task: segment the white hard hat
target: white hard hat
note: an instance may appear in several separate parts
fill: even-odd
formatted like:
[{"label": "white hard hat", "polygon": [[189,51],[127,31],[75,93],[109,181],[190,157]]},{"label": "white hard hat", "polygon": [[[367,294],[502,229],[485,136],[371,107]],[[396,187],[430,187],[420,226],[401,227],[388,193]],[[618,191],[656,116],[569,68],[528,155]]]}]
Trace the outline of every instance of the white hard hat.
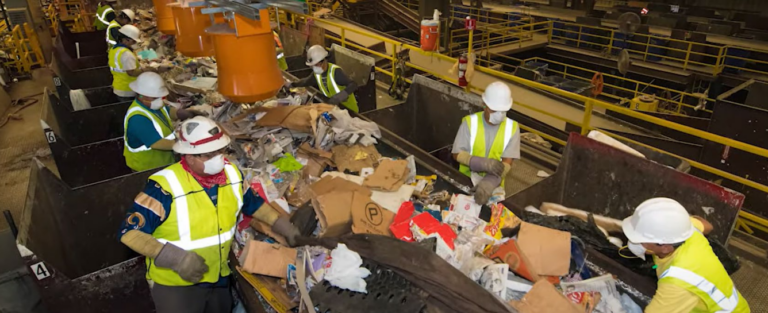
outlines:
[{"label": "white hard hat", "polygon": [[120,33],[136,41],[137,42],[141,42],[140,35],[140,30],[136,27],[132,25],[128,24],[121,27],[119,30]]},{"label": "white hard hat", "polygon": [[683,242],[689,238],[694,233],[695,229],[690,219],[690,215],[680,203],[672,199],[666,198],[652,198],[641,203],[636,209],[633,215],[623,220],[622,228],[629,241],[635,243],[643,243],[674,244]]},{"label": "white hard hat", "polygon": [[124,9],[120,11],[123,13],[132,21],[135,19],[135,13],[130,9]]},{"label": "white hard hat", "polygon": [[144,72],[137,77],[137,79],[130,83],[129,86],[133,91],[140,95],[146,96],[148,97],[159,98],[167,96],[169,92],[162,77],[158,74],[154,72]]},{"label": "white hard hat", "polygon": [[180,127],[177,134],[177,140],[173,147],[174,152],[181,154],[190,154],[194,155],[212,152],[219,150],[229,145],[230,139],[214,121],[206,117],[201,116],[197,116],[183,122]]},{"label": "white hard hat", "polygon": [[315,45],[311,47],[310,47],[307,52],[307,60],[306,65],[310,66],[314,66],[315,65],[326,58],[328,55],[328,53],[325,48],[319,45]]},{"label": "white hard hat", "polygon": [[488,107],[490,109],[497,112],[501,111],[505,112],[510,110],[512,106],[513,101],[511,93],[509,86],[502,82],[497,81],[488,85],[485,91],[482,96],[483,101]]}]

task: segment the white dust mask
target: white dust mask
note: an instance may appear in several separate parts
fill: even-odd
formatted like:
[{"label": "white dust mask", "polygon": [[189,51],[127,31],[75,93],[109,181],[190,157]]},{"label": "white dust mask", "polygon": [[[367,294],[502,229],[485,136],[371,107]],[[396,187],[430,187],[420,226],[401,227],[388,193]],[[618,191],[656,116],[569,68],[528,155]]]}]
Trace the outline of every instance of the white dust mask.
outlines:
[{"label": "white dust mask", "polygon": [[320,74],[321,74],[325,71],[322,68],[322,67],[313,66],[312,68],[314,73],[319,75]]},{"label": "white dust mask", "polygon": [[223,155],[220,154],[204,162],[204,173],[211,175],[214,175],[219,173],[223,171],[225,164]]},{"label": "white dust mask", "polygon": [[507,112],[495,112],[491,113],[489,118],[489,122],[494,125],[498,125],[501,124],[505,116],[505,113]]},{"label": "white dust mask", "polygon": [[150,109],[154,110],[158,110],[163,107],[164,103],[162,98],[156,98],[158,99],[154,99],[150,104]]},{"label": "white dust mask", "polygon": [[644,260],[645,260],[646,256],[646,249],[640,244],[629,242],[627,246],[630,251],[636,256]]}]

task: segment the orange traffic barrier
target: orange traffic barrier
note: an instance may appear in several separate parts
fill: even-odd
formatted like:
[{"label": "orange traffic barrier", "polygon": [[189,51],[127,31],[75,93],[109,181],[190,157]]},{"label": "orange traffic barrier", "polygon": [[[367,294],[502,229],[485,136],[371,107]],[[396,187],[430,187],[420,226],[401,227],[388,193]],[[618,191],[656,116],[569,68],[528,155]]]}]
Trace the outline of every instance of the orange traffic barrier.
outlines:
[{"label": "orange traffic barrier", "polygon": [[[275,46],[269,20],[268,18],[263,18],[259,21],[246,18],[234,13],[234,18],[230,20],[228,24],[217,24],[207,29],[207,33],[213,37],[218,70],[218,92],[235,102],[239,103],[260,101],[275,96],[284,83],[277,61]],[[268,11],[263,9],[259,11],[262,17],[268,17]],[[236,33],[233,25],[237,26]]]}]

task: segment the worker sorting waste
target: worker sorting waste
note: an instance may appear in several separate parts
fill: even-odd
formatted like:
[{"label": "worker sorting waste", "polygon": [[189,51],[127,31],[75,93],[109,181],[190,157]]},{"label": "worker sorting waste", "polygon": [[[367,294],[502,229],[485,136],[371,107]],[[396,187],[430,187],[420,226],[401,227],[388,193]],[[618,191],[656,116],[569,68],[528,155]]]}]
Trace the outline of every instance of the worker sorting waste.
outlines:
[{"label": "worker sorting waste", "polygon": [[702,217],[691,216],[681,204],[670,198],[654,198],[641,203],[636,209],[633,215],[623,220],[623,231],[629,240],[628,249],[638,257],[645,259],[647,254],[652,254],[657,275],[659,279],[657,291],[649,305],[645,309],[645,313],[722,312],[744,313],[750,311],[749,305],[737,290],[734,284],[705,237],[714,227]]},{"label": "worker sorting waste", "polygon": [[169,93],[162,78],[159,74],[152,72],[140,74],[137,79],[129,84],[129,88],[138,95],[128,109],[124,121],[125,130],[124,135],[124,155],[127,166],[133,170],[139,172],[168,165],[176,161],[173,151],[176,139],[173,130],[173,120],[184,120],[200,114],[194,110],[180,109],[167,106],[164,99]]},{"label": "worker sorting waste", "polygon": [[120,101],[130,101],[137,93],[130,89],[129,84],[135,80],[138,76],[146,71],[154,71],[154,69],[148,68],[141,68],[138,57],[134,52],[134,46],[141,41],[140,36],[140,30],[136,27],[132,25],[125,25],[120,28],[116,37],[117,43],[110,49],[108,59],[110,69],[113,79],[112,85],[114,93]]},{"label": "worker sorting waste", "polygon": [[105,0],[97,4],[97,8],[93,24],[94,28],[99,31],[106,30],[110,23],[117,17],[113,7],[113,5],[117,3],[117,0]]},{"label": "worker sorting waste", "polygon": [[285,215],[281,216],[245,183],[242,172],[223,155],[231,140],[214,121],[204,117],[196,117],[182,123],[173,150],[182,156],[180,161],[150,176],[145,188],[136,198],[132,207],[127,213],[119,234],[120,241],[137,252],[147,257],[147,277],[157,313],[198,312],[231,312],[233,300],[230,290],[230,270],[228,257],[239,213],[256,218],[271,226],[273,231],[292,242],[298,232]]},{"label": "worker sorting waste", "polygon": [[475,201],[480,204],[486,204],[498,186],[504,186],[504,181],[512,166],[514,160],[520,158],[520,133],[518,123],[506,117],[507,112],[512,108],[513,100],[509,87],[500,81],[489,84],[483,95],[482,99],[485,105],[484,110],[464,117],[454,141],[452,152],[454,159],[460,163],[460,171],[465,175],[470,176],[475,187]]},{"label": "worker sorting waste", "polygon": [[132,23],[135,18],[135,14],[132,10],[128,9],[124,9],[111,21],[110,21],[106,29],[105,35],[108,46],[108,50],[111,50],[114,46],[118,44],[119,40],[119,31],[122,26],[129,25]]},{"label": "worker sorting waste", "polygon": [[328,103],[337,105],[340,104],[352,111],[359,112],[357,101],[354,93],[359,86],[345,74],[342,68],[332,63],[327,60],[328,52],[325,48],[319,45],[313,45],[307,52],[307,60],[306,64],[312,68],[313,74],[297,82],[286,82],[285,87],[314,87],[321,91],[329,99]]}]

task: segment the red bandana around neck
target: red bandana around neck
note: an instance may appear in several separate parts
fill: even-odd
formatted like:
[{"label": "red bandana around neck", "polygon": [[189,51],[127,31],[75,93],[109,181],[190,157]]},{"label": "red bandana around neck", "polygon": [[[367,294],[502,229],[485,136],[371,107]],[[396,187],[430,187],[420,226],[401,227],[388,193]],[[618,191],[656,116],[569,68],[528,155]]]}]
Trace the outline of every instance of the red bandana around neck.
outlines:
[{"label": "red bandana around neck", "polygon": [[[219,173],[213,175],[203,176],[199,175],[192,170],[189,166],[186,160],[186,157],[182,157],[180,162],[184,170],[191,174],[197,181],[203,187],[207,189],[211,188],[215,185],[225,185],[227,178],[224,170]],[[229,164],[229,162],[225,157],[225,164]]]}]

